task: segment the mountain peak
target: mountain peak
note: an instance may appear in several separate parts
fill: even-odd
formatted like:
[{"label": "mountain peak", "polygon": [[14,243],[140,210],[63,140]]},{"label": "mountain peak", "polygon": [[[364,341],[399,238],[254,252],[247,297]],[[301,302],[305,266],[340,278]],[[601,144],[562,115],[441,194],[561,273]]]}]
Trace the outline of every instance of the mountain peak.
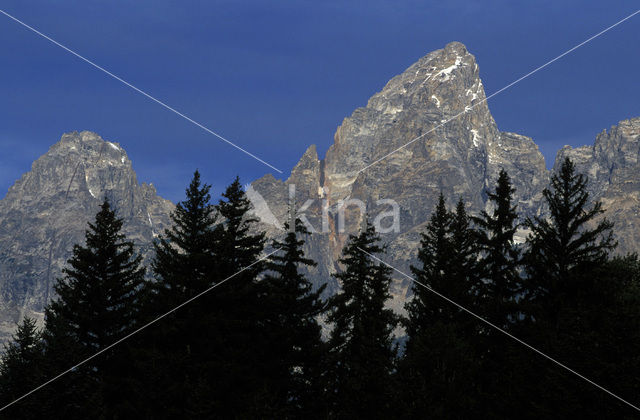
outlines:
[{"label": "mountain peak", "polygon": [[83,158],[95,158],[97,162],[103,159],[114,165],[131,164],[124,149],[117,143],[104,140],[99,134],[89,131],[73,131],[63,134],[59,142],[53,145],[45,156],[50,154],[61,155],[67,154],[72,155],[76,154]]},{"label": "mountain peak", "polygon": [[[455,159],[478,162],[479,167],[471,171],[484,174],[488,154],[487,145],[499,136],[499,132],[486,104],[484,90],[474,56],[460,42],[452,42],[443,48],[427,54],[400,74],[392,78],[381,91],[371,96],[366,107],[356,109],[337,129],[334,143],[329,149],[326,156],[326,190],[332,201],[343,199],[350,194],[353,184],[363,168],[384,157],[384,161],[367,169],[366,175],[373,176],[379,172],[397,171],[406,172],[423,159],[433,162]],[[475,200],[480,203],[479,195]]]},{"label": "mountain peak", "polygon": [[310,145],[302,157],[293,169],[289,178],[287,181],[288,184],[295,184],[298,193],[302,192],[305,197],[315,197],[322,194],[320,189],[322,180],[322,166],[321,162],[318,158],[316,147],[315,145]]},{"label": "mountain peak", "polygon": [[518,189],[516,197],[520,208],[528,215],[535,214],[547,176],[543,157],[532,139],[513,133],[500,133],[489,111],[475,58],[462,43],[452,42],[420,59],[400,74],[394,77],[362,107],[353,111],[336,130],[333,143],[322,161],[318,160],[315,148],[311,147],[305,152],[286,183],[261,181],[253,184],[278,217],[286,212],[286,187],[295,184],[298,203],[309,203],[304,214],[321,233],[313,236],[313,256],[321,263],[323,272],[332,272],[348,235],[358,231],[362,219],[358,205],[363,205],[371,220],[389,210],[389,200],[400,209],[399,230],[389,233],[383,240],[389,244],[389,257],[399,267],[407,269],[420,239],[419,232],[429,217],[440,193],[444,192],[451,200],[464,199],[472,213],[485,209],[487,200],[486,189],[493,186],[500,169],[507,169]]},{"label": "mountain peak", "polygon": [[444,50],[447,51],[453,51],[461,55],[469,53],[468,52],[466,46],[462,43],[458,41],[451,41],[445,46]]},{"label": "mountain peak", "polygon": [[66,133],[44,154],[33,163],[31,171],[24,174],[9,190],[4,199],[0,200],[0,305],[4,309],[0,317],[0,338],[12,330],[17,322],[26,314],[42,319],[42,309],[50,298],[54,280],[61,275],[61,271],[70,255],[74,244],[84,242],[84,232],[89,221],[93,220],[103,199],[107,196],[119,217],[124,218],[124,232],[134,241],[146,259],[150,256],[153,238],[170,225],[169,214],[174,205],[156,195],[155,188],[148,184],[140,185],[125,151],[119,144],[103,140],[98,134],[87,131]]},{"label": "mountain peak", "polygon": [[89,131],[73,131],[62,135],[61,139],[56,143],[43,155],[34,162],[30,172],[23,175],[9,190],[6,197],[8,202],[13,202],[18,198],[23,199],[28,198],[36,201],[42,198],[31,193],[37,191],[39,195],[53,195],[62,194],[66,197],[77,195],[85,195],[101,201],[109,191],[117,191],[131,185],[137,185],[137,180],[130,161],[125,151],[118,144],[106,141],[97,134]]},{"label": "mountain peak", "polygon": [[640,166],[640,117],[620,121],[609,129],[601,132],[596,136],[595,143],[591,146],[584,146],[573,148],[569,146],[565,146],[558,151],[554,165],[554,171],[558,169],[567,156],[575,163],[577,170],[589,176],[589,185],[592,195],[603,195],[612,183],[616,184],[625,180],[630,180],[635,178]]},{"label": "mountain peak", "polygon": [[[465,106],[470,105],[473,101],[484,98],[484,93],[475,57],[469,53],[464,45],[458,42],[451,42],[443,48],[430,53],[420,59],[401,74],[391,79],[381,91],[370,99],[367,107],[373,108],[379,111],[395,114],[399,112],[402,108],[398,106],[408,102],[413,104],[422,102],[425,107],[440,108],[443,103],[442,98],[453,89],[456,95],[460,95]],[[397,100],[398,95],[404,97],[405,101],[401,102]]]}]

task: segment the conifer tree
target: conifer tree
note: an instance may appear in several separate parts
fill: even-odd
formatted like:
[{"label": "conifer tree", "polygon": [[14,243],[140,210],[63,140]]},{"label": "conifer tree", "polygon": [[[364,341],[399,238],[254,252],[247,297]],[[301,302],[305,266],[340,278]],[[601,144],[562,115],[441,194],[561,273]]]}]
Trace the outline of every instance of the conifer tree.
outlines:
[{"label": "conifer tree", "polygon": [[[640,261],[636,253],[622,257],[615,257],[598,269],[599,293],[605,294],[605,298],[595,305],[590,304],[592,320],[596,321],[597,328],[589,327],[599,332],[599,337],[591,338],[591,351],[582,357],[589,362],[589,372],[599,369],[595,373],[601,381],[612,390],[635,405],[640,407],[640,334]],[[601,410],[602,418],[630,418],[636,414],[633,410],[600,394],[597,398],[592,398],[590,402]],[[594,366],[593,360],[599,361],[599,366]],[[581,352],[590,349],[583,346]],[[601,409],[607,407],[606,411]]]},{"label": "conifer tree", "polygon": [[[4,351],[0,360],[0,407],[6,406],[42,384],[48,379],[44,375],[44,348],[40,333],[33,318],[25,317],[9,343],[4,345]],[[19,419],[34,419],[41,418],[45,413],[41,411],[42,405],[42,394],[35,394],[20,401],[5,410],[2,414],[8,418]]]},{"label": "conifer tree", "polygon": [[148,289],[148,316],[152,317],[170,310],[210,287],[216,286],[215,290],[203,295],[171,314],[141,340],[143,351],[150,352],[149,363],[144,370],[156,374],[143,383],[152,388],[151,397],[144,405],[149,415],[156,417],[187,415],[198,418],[217,416],[244,417],[257,415],[273,403],[265,372],[269,372],[264,353],[255,349],[265,348],[267,340],[263,307],[258,283],[265,264],[259,260],[265,242],[263,233],[254,233],[256,220],[251,214],[251,204],[243,190],[238,178],[225,190],[219,203],[215,206],[210,205],[209,186],[201,183],[197,170],[187,191],[187,198],[177,206],[172,218],[174,225],[156,245],[156,255],[153,266],[156,279]]},{"label": "conifer tree", "polygon": [[[285,224],[286,237],[282,240],[274,239],[271,248],[280,250],[269,258],[266,267],[268,271],[262,284],[263,288],[262,299],[267,306],[265,315],[268,346],[262,350],[268,354],[268,363],[272,370],[269,379],[272,383],[271,388],[277,399],[276,411],[268,414],[283,418],[307,418],[320,415],[322,397],[319,383],[323,345],[320,326],[317,319],[325,310],[325,306],[320,297],[327,284],[315,290],[310,282],[301,271],[305,267],[315,267],[316,263],[304,255],[305,236],[311,235],[300,220],[296,218]],[[295,230],[290,228],[291,222],[295,223]]]},{"label": "conifer tree", "polygon": [[208,322],[216,328],[216,335],[210,337],[209,348],[215,352],[215,358],[209,355],[208,380],[213,385],[214,411],[230,416],[243,417],[260,416],[265,409],[276,404],[267,377],[270,367],[266,360],[267,355],[261,349],[266,348],[268,341],[261,291],[262,286],[258,284],[266,267],[260,256],[265,246],[265,234],[257,229],[257,220],[252,212],[252,206],[237,177],[226,189],[216,208],[221,220],[214,230],[213,244],[215,260],[214,284],[229,279],[209,296],[209,315]]},{"label": "conifer tree", "polygon": [[[481,212],[479,216],[471,218],[476,226],[476,236],[480,253],[478,264],[478,273],[473,290],[471,307],[477,314],[503,330],[512,330],[520,319],[517,303],[518,295],[521,291],[520,264],[520,250],[513,238],[519,226],[513,195],[515,191],[505,170],[501,170],[497,180],[495,190],[487,194],[491,210]],[[521,350],[501,332],[484,324],[478,324],[474,340],[479,363],[477,387],[480,391],[480,405],[478,409],[490,417],[515,417],[520,409],[517,396],[521,390],[520,378],[517,372],[522,369],[517,361]]]},{"label": "conifer tree", "polygon": [[411,418],[426,415],[455,418],[472,412],[474,399],[473,384],[473,369],[475,361],[472,347],[469,341],[472,337],[474,322],[460,309],[433,293],[427,286],[464,307],[468,305],[477,256],[475,244],[463,201],[459,201],[454,215],[447,210],[444,196],[440,194],[438,203],[422,236],[421,245],[418,253],[419,267],[411,267],[417,282],[410,285],[414,296],[405,305],[407,317],[404,321],[407,338],[404,357],[400,364],[399,373],[403,407],[407,416]]},{"label": "conifer tree", "polygon": [[384,248],[378,245],[379,238],[371,224],[367,221],[358,235],[351,235],[339,262],[346,268],[335,276],[341,281],[342,291],[330,299],[329,304],[330,311],[328,320],[334,325],[328,343],[328,352],[327,393],[332,417],[343,418],[384,418],[392,413],[392,389],[390,382],[396,351],[392,344],[392,333],[397,324],[397,318],[391,309],[385,308],[385,303],[390,297],[390,269],[383,264],[374,262],[370,256],[382,253]]},{"label": "conifer tree", "polygon": [[471,220],[466,211],[466,203],[461,199],[459,199],[451,221],[451,244],[453,251],[449,270],[451,279],[450,286],[452,295],[456,297],[461,305],[468,307],[472,305],[472,285],[477,284],[478,270],[478,244],[471,225]]},{"label": "conifer tree", "polygon": [[545,307],[543,311],[548,315],[559,309],[558,299],[563,299],[566,294],[586,286],[585,282],[591,277],[586,274],[608,261],[608,255],[616,246],[612,233],[613,224],[603,217],[593,228],[590,223],[604,212],[601,202],[589,203],[589,194],[587,190],[587,178],[582,174],[576,173],[574,163],[566,157],[558,173],[552,175],[550,189],[544,189],[543,193],[549,212],[549,218],[536,217],[525,222],[527,226],[532,232],[527,242],[528,250],[526,254],[529,277],[535,282],[528,290],[528,300],[536,306],[541,305]]},{"label": "conifer tree", "polygon": [[[445,289],[449,280],[448,276],[451,266],[451,259],[453,251],[450,236],[452,217],[446,206],[445,196],[441,192],[438,202],[425,231],[421,235],[421,246],[418,252],[418,259],[423,267],[411,267],[411,270],[418,281],[438,291]],[[426,327],[438,317],[444,316],[449,319],[455,310],[442,304],[438,297],[425,288],[413,283],[411,287],[413,298],[405,305],[408,315],[408,319],[405,326],[408,337],[417,337],[421,335],[421,329]],[[443,309],[446,313],[441,316]]]},{"label": "conifer tree", "polygon": [[[86,367],[82,367],[66,374],[49,385],[38,391],[36,396],[42,403],[42,411],[49,413],[55,413],[61,418],[81,418],[95,415],[101,405],[101,397],[96,390],[99,385],[93,376],[85,375]],[[77,362],[83,360],[87,357],[86,349],[80,343],[66,319],[60,316],[51,316],[49,307],[45,307],[45,328],[41,331],[45,349],[44,366],[45,376],[49,379],[61,373]]]},{"label": "conifer tree", "polygon": [[519,225],[516,207],[513,203],[513,194],[515,190],[505,169],[500,171],[495,190],[488,193],[488,199],[494,209],[489,212],[483,210],[478,217],[472,217],[473,221],[477,227],[476,234],[481,256],[478,266],[482,277],[475,285],[479,309],[485,317],[502,328],[508,328],[515,316],[514,303],[521,285],[519,271],[520,252],[514,241],[514,236]]},{"label": "conifer tree", "polygon": [[196,170],[186,192],[186,199],[176,205],[175,210],[171,215],[172,227],[166,231],[155,244],[155,257],[153,263],[153,271],[157,280],[150,284],[153,293],[159,299],[169,299],[173,302],[162,302],[163,306],[169,303],[181,303],[199,293],[210,284],[212,268],[212,246],[213,232],[217,219],[214,207],[210,203],[210,185],[202,184],[200,173]]},{"label": "conifer tree", "polygon": [[[637,336],[620,328],[630,323],[620,322],[619,311],[626,306],[621,299],[625,289],[629,276],[624,264],[609,262],[609,254],[616,246],[612,236],[613,225],[604,218],[598,219],[604,211],[600,202],[590,203],[586,176],[576,173],[574,163],[568,157],[551,179],[550,187],[543,192],[549,211],[548,218],[538,217],[526,220],[526,224],[532,232],[528,239],[525,259],[528,276],[524,295],[526,307],[533,321],[530,329],[531,341],[564,363],[580,372],[587,372],[591,379],[619,393],[630,385],[611,376],[628,346],[637,347]],[[624,416],[627,410],[582,381],[558,371],[556,367],[545,365],[542,372],[544,380],[536,391],[545,397],[544,410],[538,414],[594,416],[602,418]],[[628,395],[637,395],[637,382],[627,390]],[[625,344],[621,345],[620,336],[625,336]]]},{"label": "conifer tree", "polygon": [[[174,312],[136,338],[140,362],[140,371],[145,373],[139,384],[140,391],[145,397],[140,403],[152,417],[179,415],[190,410],[198,398],[195,393],[198,386],[207,388],[202,371],[206,358],[205,354],[210,350],[205,338],[215,327],[207,322],[211,295],[206,295]],[[213,245],[213,231],[218,220],[214,207],[210,202],[210,186],[202,183],[200,173],[196,170],[186,191],[186,199],[176,205],[171,217],[172,225],[155,243],[155,257],[152,263],[155,280],[145,284],[144,319],[150,320],[178,306],[214,284],[215,260]]]},{"label": "conifer tree", "polygon": [[246,283],[255,283],[255,277],[264,270],[264,264],[255,264],[264,248],[266,235],[262,232],[254,232],[256,224],[259,220],[252,213],[253,207],[242,187],[240,180],[237,178],[228,186],[217,206],[217,210],[222,218],[222,223],[217,225],[215,238],[219,257],[218,266],[218,276],[224,277],[234,274],[239,268],[250,267],[242,277]]},{"label": "conifer tree", "polygon": [[[49,377],[59,374],[84,358],[92,355],[123,337],[135,328],[139,313],[139,291],[146,271],[141,265],[141,257],[134,254],[134,244],[121,233],[123,221],[117,217],[106,198],[97,214],[94,223],[90,223],[86,235],[86,245],[75,245],[67,268],[63,269],[64,277],[58,280],[54,287],[56,298],[46,307],[44,336]],[[130,366],[127,345],[106,352],[82,365],[63,381],[57,381],[49,391],[49,401],[54,401],[53,396],[57,394],[56,403],[60,403],[63,395],[69,395],[73,390],[73,401],[64,408],[71,417],[103,413],[108,417],[125,415],[128,409],[126,402],[130,388],[128,379]]]}]

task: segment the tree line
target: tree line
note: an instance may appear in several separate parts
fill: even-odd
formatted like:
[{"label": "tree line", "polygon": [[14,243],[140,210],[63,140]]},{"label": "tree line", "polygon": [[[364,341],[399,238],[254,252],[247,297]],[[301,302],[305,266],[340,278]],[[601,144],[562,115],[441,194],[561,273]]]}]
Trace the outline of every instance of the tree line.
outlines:
[{"label": "tree line", "polygon": [[[24,318],[0,359],[0,405],[5,406],[61,373],[65,374],[0,412],[0,416],[15,419],[58,418],[70,419],[195,418],[633,418],[636,410],[515,340],[514,336],[633,404],[640,403],[640,262],[635,254],[614,258],[613,225],[602,216],[602,203],[589,201],[586,179],[568,158],[543,192],[548,210],[545,215],[520,221],[509,176],[501,170],[494,189],[488,193],[489,207],[476,216],[468,215],[462,199],[451,209],[442,194],[423,232],[404,316],[388,308],[392,269],[384,263],[385,248],[372,225],[366,221],[358,233],[350,236],[339,261],[341,292],[323,301],[324,286],[314,288],[304,273],[316,264],[303,252],[309,233],[299,219],[291,216],[281,237],[270,241],[256,229],[250,203],[238,179],[228,186],[217,204],[211,204],[210,188],[196,171],[182,201],[171,215],[173,225],[155,242],[155,255],[148,274],[133,246],[121,231],[123,223],[106,199],[86,233],[86,244],[76,245],[61,278],[55,284],[55,297],[46,308],[44,328],[38,328],[34,319]],[[516,231],[523,226],[530,232],[524,244],[517,240]]]}]

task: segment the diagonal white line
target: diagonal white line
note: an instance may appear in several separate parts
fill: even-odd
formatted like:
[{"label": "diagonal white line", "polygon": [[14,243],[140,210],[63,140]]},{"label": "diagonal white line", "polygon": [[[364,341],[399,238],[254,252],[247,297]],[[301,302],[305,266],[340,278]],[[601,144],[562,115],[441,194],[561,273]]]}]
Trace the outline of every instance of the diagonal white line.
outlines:
[{"label": "diagonal white line", "polygon": [[100,350],[96,353],[80,362],[63,372],[30,391],[20,397],[12,402],[0,408],[0,412],[32,394],[82,365],[98,356],[106,351],[123,342],[146,328],[164,318],[168,315],[183,307],[226,282],[249,268],[262,261],[263,261],[281,249],[282,248],[278,248],[273,251],[228,277],[177,306],[142,326],[106,347]]},{"label": "diagonal white line", "polygon": [[402,275],[411,281],[425,288],[441,298],[452,304],[486,324],[509,337],[568,371],[603,391],[622,402],[640,412],[640,407],[636,406],[596,383],[579,373],[527,343],[466,308],[428,286],[420,282],[411,276],[396,268],[377,257],[358,247],[360,251]]},{"label": "diagonal white line", "polygon": [[9,18],[61,48],[77,57],[94,67],[127,86],[188,121],[244,153],[274,170],[280,173],[284,172],[265,161],[217,133],[163,102],[112,73],[90,60],[32,27],[1,9],[0,12]]},{"label": "diagonal white line", "polygon": [[561,54],[505,86],[484,99],[469,107],[465,108],[465,110],[455,115],[449,119],[399,147],[378,159],[357,172],[359,174],[376,164],[399,151],[409,145],[417,141],[430,133],[474,109],[476,107],[486,102],[490,99],[532,75],[579,48],[602,35],[617,26],[639,13],[640,13],[640,9],[622,19]]}]

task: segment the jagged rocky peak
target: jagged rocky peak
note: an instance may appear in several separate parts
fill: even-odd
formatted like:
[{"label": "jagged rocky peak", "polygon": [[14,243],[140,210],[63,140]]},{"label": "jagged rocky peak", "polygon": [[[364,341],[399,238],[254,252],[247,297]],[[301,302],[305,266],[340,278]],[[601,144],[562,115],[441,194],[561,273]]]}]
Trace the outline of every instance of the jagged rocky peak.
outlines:
[{"label": "jagged rocky peak", "polygon": [[[253,182],[247,192],[256,209],[256,213],[264,223],[273,225],[272,213],[279,221],[280,226],[285,221],[288,214],[289,196],[289,188],[293,188],[298,205],[308,199],[322,198],[322,163],[319,159],[315,145],[310,145],[292,170],[289,178],[285,181],[276,179],[272,174],[268,174]],[[269,203],[263,203],[263,196],[269,198]],[[270,214],[266,213],[264,205],[268,207]]]},{"label": "jagged rocky peak", "polygon": [[528,216],[540,214],[540,203],[543,197],[542,190],[547,186],[549,178],[544,157],[532,138],[511,132],[500,132],[498,138],[487,143],[487,157],[485,179],[485,189],[492,189],[501,169],[505,170],[510,176],[513,185],[516,190],[516,198],[518,202],[518,211]]},{"label": "jagged rocky peak", "polygon": [[620,121],[617,125],[612,126],[608,132],[604,130],[596,136],[595,143],[591,146],[583,146],[575,148],[566,145],[558,152],[554,166],[554,170],[558,169],[566,157],[571,158],[579,171],[589,176],[590,188],[593,194],[603,194],[611,184],[621,183],[624,179],[636,177],[638,173],[638,167],[640,163],[640,117]]},{"label": "jagged rocky peak", "polygon": [[331,202],[354,196],[369,200],[383,196],[399,200],[399,204],[406,209],[411,225],[424,222],[423,209],[431,209],[440,190],[451,197],[462,197],[474,210],[483,209],[486,201],[486,189],[493,185],[500,169],[505,168],[518,184],[517,198],[526,212],[536,212],[535,198],[539,196],[547,177],[543,156],[531,138],[512,133],[501,133],[489,111],[477,64],[474,57],[461,43],[454,42],[441,49],[428,54],[392,80],[378,93],[371,98],[365,108],[357,109],[337,130],[334,143],[326,155],[324,169],[324,189]]},{"label": "jagged rocky peak", "polygon": [[[506,169],[517,184],[517,197],[526,213],[536,213],[536,202],[547,179],[544,158],[531,138],[512,133],[500,133],[488,109],[477,63],[462,43],[452,42],[441,49],[430,53],[388,82],[381,91],[372,96],[365,107],[356,109],[337,129],[333,143],[322,161],[318,160],[314,146],[306,151],[287,182],[301,184],[300,190],[312,196],[317,187],[317,197],[326,197],[330,210],[343,199],[356,198],[370,204],[381,198],[395,199],[403,210],[404,226],[415,226],[425,222],[441,190],[451,197],[461,197],[470,204],[471,210],[483,209],[486,201],[486,189],[491,187],[501,168]],[[271,191],[275,186],[273,182],[258,182],[263,187]]]},{"label": "jagged rocky peak", "polygon": [[[430,196],[442,190],[451,190],[478,208],[484,205],[483,189],[490,187],[501,168],[506,169],[516,181],[523,207],[528,212],[535,212],[533,201],[547,180],[544,158],[531,138],[512,133],[500,133],[488,109],[477,63],[473,55],[460,42],[452,42],[444,48],[428,54],[399,75],[390,80],[381,91],[372,96],[365,107],[356,109],[336,131],[333,144],[322,161],[318,159],[315,146],[311,146],[305,153],[286,182],[297,184],[298,192],[310,197],[327,198],[330,206],[348,198],[365,198],[380,197],[380,192],[386,192],[395,196],[416,188],[412,179],[422,179],[422,196]],[[382,157],[383,160],[368,167]]]},{"label": "jagged rocky peak", "polygon": [[640,117],[621,121],[616,125],[611,127],[609,131],[604,130],[597,135],[593,145],[574,148],[566,145],[558,152],[554,166],[554,171],[558,170],[567,156],[576,164],[577,171],[588,176],[588,188],[592,199],[601,201],[605,210],[604,216],[615,224],[614,234],[619,243],[618,253],[637,252],[640,247]]},{"label": "jagged rocky peak", "polygon": [[87,194],[94,198],[103,198],[106,191],[122,188],[126,188],[127,184],[133,184],[137,183],[135,175],[131,170],[131,163],[125,151],[117,144],[105,141],[97,134],[88,131],[67,133],[42,156],[33,163],[31,171],[27,173],[9,189],[5,202],[13,202],[12,198],[41,200],[41,198],[28,193],[33,192],[54,196],[63,193],[67,199],[70,195]]},{"label": "jagged rocky peak", "polygon": [[368,101],[367,108],[373,109],[392,116],[414,105],[426,106],[431,110],[446,112],[454,108],[458,104],[442,101],[442,95],[449,96],[451,86],[470,102],[484,99],[484,95],[478,69],[474,56],[469,53],[464,45],[458,42],[452,42],[443,49],[432,52],[419,60],[402,73],[389,81],[380,93],[375,95]]},{"label": "jagged rocky peak", "polygon": [[296,194],[302,193],[305,197],[313,198],[322,196],[322,164],[318,157],[317,151],[315,145],[311,145],[306,151],[302,157],[293,169],[286,184],[296,184]]},{"label": "jagged rocky peak", "polygon": [[100,156],[114,164],[125,164],[125,160],[127,156],[125,151],[121,148],[119,144],[104,140],[101,136],[96,133],[89,131],[75,131],[63,134],[59,142],[53,145],[49,151],[57,150],[67,154],[75,152],[87,155]]},{"label": "jagged rocky peak", "polygon": [[[497,136],[498,132],[486,106],[484,91],[475,59],[460,42],[452,42],[442,49],[428,54],[399,75],[390,80],[383,89],[369,100],[366,107],[357,109],[336,131],[334,142],[326,155],[326,190],[333,201],[347,196],[360,171],[368,165],[417,137],[422,136],[419,140],[401,149],[385,159],[385,166],[401,167],[417,155],[435,160],[448,159],[457,155],[466,158],[470,155],[484,155],[487,141]],[[441,127],[440,125],[461,113],[464,113]]]},{"label": "jagged rocky peak", "polygon": [[608,133],[605,129],[596,137],[596,141],[594,145],[594,155],[598,156],[605,161],[612,170],[626,169],[637,167],[639,162],[640,146],[640,117],[621,121],[616,126],[612,126]]},{"label": "jagged rocky peak", "polygon": [[131,162],[123,148],[116,143],[103,140],[99,135],[88,131],[67,133],[42,156],[33,163],[31,170],[23,175],[9,190],[7,194],[0,202],[0,308],[4,308],[0,313],[0,336],[7,334],[25,314],[41,319],[43,307],[51,297],[53,284],[70,256],[74,244],[83,243],[87,222],[93,219],[104,198],[108,198],[120,217],[124,219],[124,231],[136,244],[147,261],[150,256],[152,239],[170,225],[169,214],[173,208],[172,203],[159,197],[151,184],[139,184]]},{"label": "jagged rocky peak", "polygon": [[46,160],[53,159],[66,159],[65,162],[75,159],[80,159],[81,164],[96,166],[96,165],[122,167],[131,168],[131,163],[124,149],[117,143],[107,141],[94,132],[86,131],[79,132],[76,131],[63,134],[59,142],[55,143],[42,158]]},{"label": "jagged rocky peak", "polygon": [[[365,107],[356,109],[336,130],[334,140],[323,160],[319,160],[314,146],[307,150],[285,182],[266,176],[252,184],[281,221],[286,213],[287,196],[286,187],[296,183],[296,198],[300,204],[309,199],[315,200],[305,209],[305,215],[320,232],[313,237],[312,255],[323,260],[318,269],[325,273],[333,272],[348,235],[359,229],[363,218],[358,207],[342,205],[348,199],[361,200],[372,220],[390,209],[388,205],[380,205],[378,200],[391,200],[399,206],[399,230],[386,233],[381,239],[389,245],[389,262],[406,270],[415,256],[421,232],[434,207],[441,191],[448,197],[451,205],[461,197],[468,203],[470,213],[476,213],[485,208],[487,200],[486,191],[494,186],[500,169],[505,168],[509,172],[517,189],[516,198],[521,209],[528,215],[537,214],[542,191],[548,176],[543,157],[531,138],[512,133],[500,133],[489,111],[477,63],[462,43],[452,42],[441,49],[428,54],[386,84],[382,90],[371,97]],[[395,293],[401,302],[406,291],[406,284],[401,284]]]}]

